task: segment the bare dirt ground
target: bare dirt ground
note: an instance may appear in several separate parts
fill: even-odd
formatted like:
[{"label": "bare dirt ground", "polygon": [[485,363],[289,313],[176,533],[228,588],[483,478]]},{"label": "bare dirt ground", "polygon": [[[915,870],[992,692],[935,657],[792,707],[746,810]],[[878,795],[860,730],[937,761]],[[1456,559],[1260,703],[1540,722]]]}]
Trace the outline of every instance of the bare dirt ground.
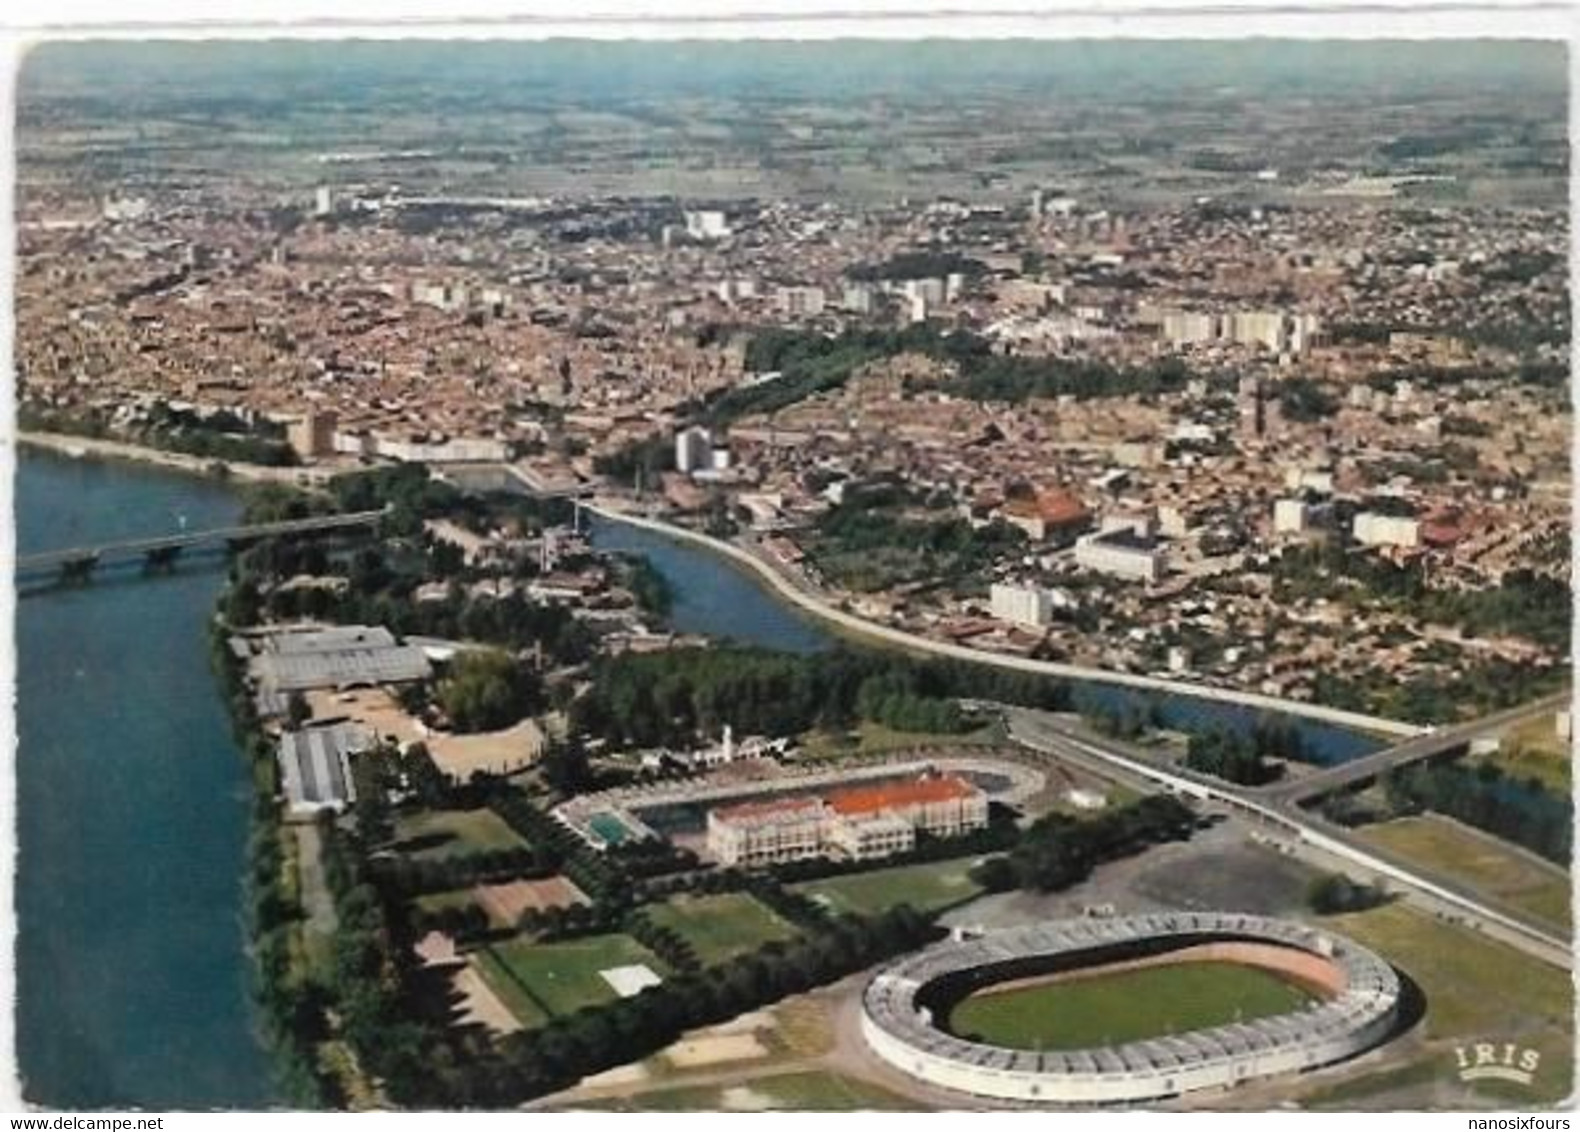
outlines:
[{"label": "bare dirt ground", "polygon": [[545,741],[543,733],[536,721],[528,718],[502,731],[464,735],[434,731],[425,740],[438,768],[464,781],[478,771],[506,774],[531,766],[541,754]]},{"label": "bare dirt ground", "polygon": [[589,903],[587,897],[568,879],[556,876],[542,880],[480,885],[475,886],[472,891],[474,897],[494,921],[502,925],[514,925],[527,908],[543,909]]},{"label": "bare dirt ground", "polygon": [[462,999],[461,1021],[479,1023],[497,1034],[504,1035],[521,1030],[521,1025],[488,986],[480,974],[469,963],[458,966],[452,978],[452,986]]}]

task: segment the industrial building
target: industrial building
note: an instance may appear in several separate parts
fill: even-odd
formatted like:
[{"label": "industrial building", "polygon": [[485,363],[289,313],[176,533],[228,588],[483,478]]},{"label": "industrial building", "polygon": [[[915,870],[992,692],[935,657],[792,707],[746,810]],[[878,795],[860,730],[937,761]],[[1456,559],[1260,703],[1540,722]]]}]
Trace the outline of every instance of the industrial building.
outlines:
[{"label": "industrial building", "polygon": [[1162,578],[1165,568],[1165,553],[1151,537],[1139,534],[1130,527],[1124,526],[1084,536],[1077,540],[1074,560],[1083,568],[1118,578],[1155,584]]},{"label": "industrial building", "polygon": [[282,733],[277,751],[287,815],[294,819],[310,819],[324,809],[340,812],[357,800],[350,765],[350,758],[369,749],[376,743],[372,731],[352,724],[341,724]]},{"label": "industrial building", "polygon": [[1420,523],[1414,518],[1388,516],[1364,511],[1354,517],[1352,531],[1355,541],[1365,546],[1374,547],[1387,546],[1411,549],[1418,547],[1421,543]]},{"label": "industrial building", "polygon": [[250,675],[256,686],[256,702],[261,715],[283,715],[290,693],[322,688],[342,689],[413,682],[429,677],[432,665],[422,647],[398,644],[387,628],[363,626],[338,626],[328,628],[274,632],[259,638],[232,638],[232,650],[247,660]]}]

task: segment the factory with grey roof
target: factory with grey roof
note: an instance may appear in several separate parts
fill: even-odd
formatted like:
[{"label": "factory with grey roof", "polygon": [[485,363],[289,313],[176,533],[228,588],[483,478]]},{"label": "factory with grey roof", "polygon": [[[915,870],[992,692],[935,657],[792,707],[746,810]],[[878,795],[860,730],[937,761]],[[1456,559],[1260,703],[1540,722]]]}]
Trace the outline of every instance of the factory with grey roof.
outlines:
[{"label": "factory with grey roof", "polygon": [[310,819],[326,809],[339,813],[356,801],[356,792],[350,764],[352,757],[372,748],[377,740],[370,730],[353,724],[339,723],[331,725],[284,732],[280,739],[277,754],[287,814],[292,819]]},{"label": "factory with grey roof", "polygon": [[319,689],[343,689],[409,683],[428,678],[433,668],[426,650],[414,644],[400,644],[385,627],[355,626],[332,626],[270,631],[262,634],[230,638],[231,651],[246,663],[260,714],[266,717],[284,715],[291,693]]}]

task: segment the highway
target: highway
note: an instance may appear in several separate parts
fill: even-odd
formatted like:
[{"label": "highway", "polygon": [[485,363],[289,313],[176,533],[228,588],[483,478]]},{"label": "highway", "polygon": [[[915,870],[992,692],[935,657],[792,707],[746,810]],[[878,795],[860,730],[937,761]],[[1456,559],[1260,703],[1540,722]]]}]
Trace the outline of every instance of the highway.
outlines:
[{"label": "highway", "polygon": [[315,533],[374,525],[385,513],[380,510],[366,511],[213,529],[86,546],[73,547],[17,557],[15,564],[17,573],[63,567],[74,564],[93,564],[108,558],[175,552],[187,547],[203,544],[248,540],[280,535]]},{"label": "highway", "polygon": [[695,543],[744,565],[766,581],[776,592],[815,617],[858,634],[911,650],[1055,678],[1089,681],[1200,698],[1311,719],[1348,728],[1404,738],[1419,736],[1430,730],[1410,723],[1258,693],[1139,674],[1029,659],[1025,657],[993,653],[905,631],[840,610],[808,581],[792,579],[783,571],[743,547],[659,520],[616,510],[605,501],[582,504],[585,510],[609,520],[626,523],[683,541]]},{"label": "highway", "polygon": [[1277,805],[1246,790],[1190,772],[1156,765],[1137,749],[1109,740],[1076,734],[1066,716],[998,704],[1012,741],[1110,777],[1142,782],[1228,809],[1230,813],[1274,834],[1297,854],[1338,863],[1363,879],[1378,878],[1437,913],[1498,939],[1548,964],[1570,969],[1572,955],[1571,942],[1521,915],[1492,905],[1448,877],[1432,874],[1385,851],[1360,843],[1351,832],[1291,805]]}]

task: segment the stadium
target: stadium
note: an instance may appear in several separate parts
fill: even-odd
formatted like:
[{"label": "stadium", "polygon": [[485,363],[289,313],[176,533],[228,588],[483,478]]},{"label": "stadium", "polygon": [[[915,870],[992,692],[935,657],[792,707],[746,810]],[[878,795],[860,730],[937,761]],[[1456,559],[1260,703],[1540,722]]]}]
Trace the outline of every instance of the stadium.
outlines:
[{"label": "stadium", "polygon": [[[868,1045],[880,1059],[924,1082],[981,1098],[1054,1104],[1105,1105],[1157,1101],[1196,1090],[1231,1087],[1256,1079],[1308,1071],[1358,1055],[1389,1037],[1397,1022],[1400,1000],[1400,979],[1385,961],[1342,937],[1301,924],[1232,913],[1169,913],[1108,920],[1092,919],[1051,922],[943,942],[882,968],[863,991],[861,1028]],[[1036,1042],[993,1044],[957,1033],[952,1021],[962,1004],[1120,974],[1175,978],[1193,965],[1208,965],[1254,978],[1275,979],[1300,997],[1292,1007],[1248,1019],[1226,1003],[1182,1002],[1163,992],[1132,1005],[1155,1025],[1150,1035],[1071,1049],[1059,1042],[1058,1019],[1044,1010]],[[1169,1032],[1163,1014],[1171,1008],[1229,1014],[1221,1024]],[[1074,1019],[1066,1035],[1090,1032],[1090,1019]]]}]

